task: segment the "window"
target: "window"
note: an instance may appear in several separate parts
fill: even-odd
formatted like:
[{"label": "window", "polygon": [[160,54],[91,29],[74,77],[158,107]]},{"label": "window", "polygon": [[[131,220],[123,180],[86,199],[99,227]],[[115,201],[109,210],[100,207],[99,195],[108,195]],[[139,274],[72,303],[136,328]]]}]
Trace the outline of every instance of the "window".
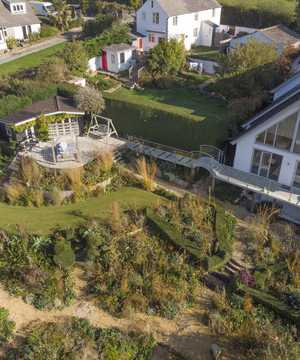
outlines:
[{"label": "window", "polygon": [[274,125],[268,129],[258,135],[256,141],[263,144],[275,147],[276,148],[284,150],[292,151],[293,138],[295,133],[298,114],[296,112],[284,120]]},{"label": "window", "polygon": [[176,26],[178,25],[178,17],[176,16],[174,17],[173,18],[173,25]]},{"label": "window", "polygon": [[154,1],[152,0],[151,3],[151,8],[155,7],[154,6]]},{"label": "window", "polygon": [[282,162],[282,156],[275,154],[258,150],[255,149],[253,156],[251,172],[257,175],[268,178],[273,180],[278,181],[280,173]]},{"label": "window", "polygon": [[143,21],[146,21],[146,12],[142,12],[142,17]]},{"label": "window", "polygon": [[0,41],[4,40],[3,39],[1,29],[0,32]]},{"label": "window", "polygon": [[111,54],[111,63],[114,64],[116,63],[116,58],[114,54]]},{"label": "window", "polygon": [[300,162],[297,162],[296,173],[295,173],[293,186],[299,188],[300,188]]},{"label": "window", "polygon": [[194,37],[198,37],[198,28],[194,28],[193,33]]},{"label": "window", "polygon": [[15,5],[14,4],[13,9],[14,12],[18,10],[17,9]]},{"label": "window", "polygon": [[148,39],[150,44],[151,43],[155,43],[155,36],[153,34],[149,34]]},{"label": "window", "polygon": [[216,15],[216,9],[214,9],[216,8],[212,9],[212,17],[215,17]]},{"label": "window", "polygon": [[153,24],[159,24],[159,13],[153,13]]},{"label": "window", "polygon": [[1,29],[3,30],[3,34],[5,38],[8,36],[7,29],[8,28],[4,27]]},{"label": "window", "polygon": [[199,14],[198,13],[194,15],[194,20],[197,21],[199,20]]},{"label": "window", "polygon": [[123,64],[125,63],[125,53],[120,53],[120,63]]}]

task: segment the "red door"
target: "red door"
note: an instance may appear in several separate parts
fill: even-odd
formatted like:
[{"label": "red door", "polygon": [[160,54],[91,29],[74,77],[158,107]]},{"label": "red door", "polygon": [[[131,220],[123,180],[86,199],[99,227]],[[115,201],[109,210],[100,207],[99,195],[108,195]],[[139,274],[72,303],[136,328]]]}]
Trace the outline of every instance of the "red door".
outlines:
[{"label": "red door", "polygon": [[102,51],[102,68],[104,71],[108,71],[107,55],[106,51]]},{"label": "red door", "polygon": [[138,43],[138,47],[139,49],[143,49],[143,39],[141,38],[139,38]]}]

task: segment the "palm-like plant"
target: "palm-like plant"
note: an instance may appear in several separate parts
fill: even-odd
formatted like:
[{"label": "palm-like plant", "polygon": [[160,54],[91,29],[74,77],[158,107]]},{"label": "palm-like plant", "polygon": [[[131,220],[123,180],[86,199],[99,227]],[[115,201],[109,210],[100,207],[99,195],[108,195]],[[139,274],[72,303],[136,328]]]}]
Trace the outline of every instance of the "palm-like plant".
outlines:
[{"label": "palm-like plant", "polygon": [[66,1],[64,0],[53,0],[53,4],[56,10],[56,15],[54,15],[54,21],[56,26],[62,31],[68,30],[70,21],[70,13],[68,5]]}]

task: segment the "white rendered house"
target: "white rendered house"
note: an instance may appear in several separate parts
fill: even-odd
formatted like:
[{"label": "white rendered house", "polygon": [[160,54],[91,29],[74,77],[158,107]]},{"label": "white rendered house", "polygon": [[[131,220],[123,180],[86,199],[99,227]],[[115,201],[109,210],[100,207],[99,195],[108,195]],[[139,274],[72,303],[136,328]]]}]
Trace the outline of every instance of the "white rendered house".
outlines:
[{"label": "white rendered house", "polygon": [[6,39],[11,38],[18,40],[27,40],[32,33],[38,33],[40,30],[40,21],[35,14],[29,3],[25,0],[0,0],[0,50],[6,50],[7,48]]},{"label": "white rendered house", "polygon": [[261,200],[269,199],[274,200],[283,207],[282,213],[288,218],[300,223],[300,74],[298,74],[274,90],[273,103],[244,125],[242,133],[232,142],[236,147],[233,167],[241,172],[252,174],[265,179],[265,196],[261,191],[259,196]]},{"label": "white rendered house", "polygon": [[146,0],[141,8],[137,11],[136,18],[136,31],[142,35],[139,41],[143,49],[147,51],[159,43],[160,39],[169,39],[174,38],[183,40],[187,50],[189,50],[193,44],[205,46],[213,46],[215,30],[220,24],[221,16],[221,5],[215,0]]}]

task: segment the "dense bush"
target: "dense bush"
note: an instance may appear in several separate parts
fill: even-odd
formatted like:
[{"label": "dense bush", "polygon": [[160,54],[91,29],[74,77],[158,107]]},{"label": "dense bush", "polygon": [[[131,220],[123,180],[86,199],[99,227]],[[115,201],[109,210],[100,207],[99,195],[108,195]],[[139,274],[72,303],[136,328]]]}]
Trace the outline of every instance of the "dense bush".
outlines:
[{"label": "dense bush", "polygon": [[10,339],[13,334],[15,328],[15,324],[14,321],[9,320],[9,311],[6,309],[2,307],[0,307],[0,346],[2,345]]},{"label": "dense bush", "polygon": [[59,31],[56,27],[47,25],[43,25],[41,26],[40,37],[42,38],[51,37],[56,35],[60,32]]},{"label": "dense bush", "polygon": [[86,21],[83,28],[83,34],[88,37],[93,37],[99,35],[105,30],[106,30],[111,27],[114,21],[114,17],[112,15],[98,14],[95,19]]},{"label": "dense bush", "polygon": [[103,47],[113,44],[127,43],[131,43],[130,33],[130,29],[127,25],[123,25],[115,24],[110,28],[106,30],[100,35],[92,39],[85,41],[84,45],[86,49],[87,53],[90,58],[101,55]]},{"label": "dense bush", "polygon": [[77,244],[80,238],[80,244],[74,246],[80,248],[81,257],[90,260],[94,260],[94,265],[90,267],[89,291],[96,296],[99,304],[103,309],[114,315],[121,316],[129,316],[133,311],[145,312],[149,314],[156,314],[168,318],[172,318],[185,307],[193,303],[195,299],[195,292],[198,284],[196,270],[189,263],[186,257],[175,250],[172,244],[159,240],[146,231],[143,214],[133,210],[127,213],[123,213],[118,204],[114,204],[111,211],[111,215],[107,223],[102,225],[94,221],[79,229],[73,239]]},{"label": "dense bush", "polygon": [[22,360],[36,359],[34,360],[54,360],[58,359],[62,360],[86,358],[91,359],[120,360],[118,359],[131,360],[150,360],[156,343],[151,336],[145,336],[135,333],[122,333],[118,330],[114,329],[101,329],[93,327],[87,320],[73,318],[61,323],[39,323],[34,325],[28,329],[24,341],[20,343],[16,349],[11,349],[4,359],[9,360],[15,359]]},{"label": "dense bush", "polygon": [[74,41],[69,43],[65,46],[63,54],[63,58],[67,67],[67,68],[72,74],[76,75],[80,75],[85,73],[87,68],[87,64],[88,60],[84,45],[83,46],[82,42],[76,41]]},{"label": "dense bush", "polygon": [[250,0],[246,1],[242,0],[221,0],[220,2],[223,6],[221,24],[236,25],[257,28],[261,28],[276,25],[280,23],[283,23],[287,25],[292,25],[294,22],[295,0],[276,0],[276,3],[272,0]]},{"label": "dense bush", "polygon": [[10,292],[17,296],[21,296],[28,302],[39,308],[47,308],[60,307],[70,303],[73,297],[72,284],[69,273],[58,268],[53,261],[53,247],[51,239],[26,234],[14,235],[1,232],[0,267],[0,280]]},{"label": "dense bush", "polygon": [[54,246],[54,255],[53,259],[55,264],[61,268],[64,269],[69,269],[74,264],[75,260],[75,255],[72,249],[70,242],[62,238],[57,240]]}]

